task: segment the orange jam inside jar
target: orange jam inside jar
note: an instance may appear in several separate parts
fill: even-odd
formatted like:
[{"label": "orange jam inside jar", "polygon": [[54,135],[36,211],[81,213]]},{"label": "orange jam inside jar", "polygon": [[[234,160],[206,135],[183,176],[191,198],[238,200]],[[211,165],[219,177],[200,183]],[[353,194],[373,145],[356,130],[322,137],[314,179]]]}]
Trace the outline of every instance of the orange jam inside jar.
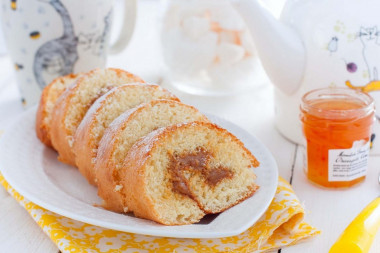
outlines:
[{"label": "orange jam inside jar", "polygon": [[349,187],[358,183],[364,180],[366,175],[371,132],[375,117],[374,99],[367,94],[356,90],[345,88],[326,88],[311,91],[307,93],[302,97],[300,118],[303,124],[303,134],[304,132],[306,150],[304,160],[304,168],[309,180],[321,186],[333,188]]}]

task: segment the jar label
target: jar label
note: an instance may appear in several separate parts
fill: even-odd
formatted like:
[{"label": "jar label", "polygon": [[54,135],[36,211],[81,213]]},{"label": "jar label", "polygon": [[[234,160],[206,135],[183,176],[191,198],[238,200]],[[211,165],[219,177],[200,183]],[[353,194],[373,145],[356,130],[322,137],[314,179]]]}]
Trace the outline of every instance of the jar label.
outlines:
[{"label": "jar label", "polygon": [[355,141],[352,148],[348,149],[330,149],[328,155],[328,165],[329,181],[351,181],[366,175],[370,145],[369,146],[369,142],[365,143],[364,140],[359,141]]}]

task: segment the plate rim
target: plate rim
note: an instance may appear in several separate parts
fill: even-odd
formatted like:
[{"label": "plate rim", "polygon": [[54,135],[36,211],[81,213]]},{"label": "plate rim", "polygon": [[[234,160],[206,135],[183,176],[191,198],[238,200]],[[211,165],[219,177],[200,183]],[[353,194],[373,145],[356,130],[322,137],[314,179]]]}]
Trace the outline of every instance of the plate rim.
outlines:
[{"label": "plate rim", "polygon": [[[211,119],[211,123],[216,119],[234,127],[245,134],[249,135],[258,145],[263,152],[274,166],[272,173],[275,175],[275,183],[270,189],[270,200],[266,200],[265,208],[262,208],[261,211],[254,215],[258,217],[255,221],[248,223],[244,226],[227,231],[219,232],[202,232],[196,231],[178,235],[178,231],[171,232],[171,230],[166,231],[143,229],[133,226],[125,226],[120,227],[115,224],[105,221],[92,219],[57,206],[41,199],[33,193],[26,191],[16,182],[14,182],[12,176],[7,175],[7,170],[3,166],[1,158],[0,161],[0,171],[5,179],[12,188],[25,198],[37,205],[45,209],[65,217],[78,221],[97,226],[108,229],[111,229],[123,232],[154,236],[177,238],[219,238],[235,236],[245,231],[250,227],[254,225],[267,210],[275,195],[277,189],[279,172],[277,163],[273,156],[266,146],[256,137],[241,127],[230,121],[209,113],[204,114]],[[2,148],[4,137],[10,133],[9,129],[11,129],[13,125],[18,123],[22,119],[37,111],[37,106],[33,106],[17,116],[9,126],[5,130],[3,134],[0,138],[0,148]],[[71,195],[65,194],[69,197],[79,201]],[[230,131],[226,127],[222,126],[221,127]],[[118,213],[112,213],[115,215],[121,215]],[[159,226],[164,226],[166,225],[156,224]],[[62,191],[59,187],[55,187],[59,190]],[[192,226],[191,225],[180,225],[183,226]],[[245,142],[239,138],[243,143]],[[55,186],[53,182],[49,181]]]}]

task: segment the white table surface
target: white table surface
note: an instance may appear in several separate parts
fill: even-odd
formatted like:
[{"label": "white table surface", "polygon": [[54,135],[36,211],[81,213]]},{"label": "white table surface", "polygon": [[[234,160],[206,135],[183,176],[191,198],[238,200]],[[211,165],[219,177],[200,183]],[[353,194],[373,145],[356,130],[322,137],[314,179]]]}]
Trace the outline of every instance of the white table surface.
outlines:
[{"label": "white table surface", "polygon": [[[254,90],[237,96],[220,98],[202,97],[185,94],[165,85],[162,59],[159,48],[158,35],[158,27],[159,19],[157,1],[142,0],[140,3],[136,31],[128,48],[118,55],[109,57],[108,66],[119,67],[137,74],[147,81],[160,83],[170,89],[184,102],[195,106],[202,111],[214,114],[236,123],[260,139],[269,149],[277,161],[280,175],[291,183],[295,191],[306,210],[306,221],[315,226],[322,231],[321,235],[294,246],[283,248],[280,252],[287,253],[299,252],[318,253],[327,252],[339,235],[355,216],[372,200],[379,195],[380,187],[377,182],[377,177],[380,171],[380,156],[370,156],[369,171],[365,182],[353,188],[344,190],[327,190],[315,187],[308,182],[303,172],[301,150],[299,146],[288,141],[277,132],[274,125],[273,87],[268,80]],[[58,248],[54,244],[43,232],[24,209],[0,186],[0,252],[59,252]],[[13,118],[23,111],[20,100],[14,76],[13,65],[7,56],[0,56],[0,129],[4,129],[11,123]],[[380,252],[380,234],[378,234],[371,248],[371,253]]]}]

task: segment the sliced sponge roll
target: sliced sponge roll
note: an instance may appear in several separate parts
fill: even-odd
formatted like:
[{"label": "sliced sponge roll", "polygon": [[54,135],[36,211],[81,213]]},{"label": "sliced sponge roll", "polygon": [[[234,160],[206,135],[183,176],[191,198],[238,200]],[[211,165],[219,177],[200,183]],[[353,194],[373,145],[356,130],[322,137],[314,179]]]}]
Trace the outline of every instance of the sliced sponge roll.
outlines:
[{"label": "sliced sponge roll", "polygon": [[161,99],[173,100],[180,101],[173,94],[157,85],[126,84],[112,89],[97,100],[90,108],[83,119],[78,128],[74,140],[74,144],[75,162],[80,171],[87,179],[90,183],[96,185],[94,169],[98,146],[105,130],[114,119],[124,112],[142,103],[148,102],[152,100]]},{"label": "sliced sponge roll", "polygon": [[68,74],[70,75],[63,76],[55,79],[48,85],[43,89],[41,96],[37,113],[36,118],[36,133],[38,138],[47,146],[52,147],[50,133],[51,118],[51,114],[56,103],[60,95],[72,84],[77,80],[80,74]]},{"label": "sliced sponge roll", "polygon": [[121,190],[129,209],[138,217],[147,218],[166,225],[188,224],[196,222],[206,213],[217,213],[237,204],[256,192],[255,175],[251,167],[257,167],[259,163],[237,138],[227,131],[211,123],[192,122],[159,129],[151,133],[133,145],[126,156],[124,164],[119,173],[121,181]]},{"label": "sliced sponge roll", "polygon": [[99,145],[95,168],[97,179],[99,197],[103,198],[105,207],[113,211],[122,212],[127,210],[127,204],[123,202],[123,197],[121,194],[121,187],[120,183],[119,170],[122,166],[123,162],[128,151],[138,139],[148,134],[152,131],[158,128],[180,123],[198,121],[208,122],[207,118],[192,106],[186,105],[179,102],[166,100],[156,100],[139,106],[124,113],[112,122],[110,126],[106,131]]},{"label": "sliced sponge roll", "polygon": [[128,83],[143,82],[140,78],[128,72],[118,69],[108,68],[110,69],[95,69],[82,76],[68,89],[60,96],[54,108],[52,116],[51,133],[51,140],[54,148],[58,151],[59,155],[58,159],[61,161],[71,165],[75,165],[75,157],[72,149],[74,142],[75,131],[89,108],[95,101],[98,98],[112,88],[124,84]]}]

